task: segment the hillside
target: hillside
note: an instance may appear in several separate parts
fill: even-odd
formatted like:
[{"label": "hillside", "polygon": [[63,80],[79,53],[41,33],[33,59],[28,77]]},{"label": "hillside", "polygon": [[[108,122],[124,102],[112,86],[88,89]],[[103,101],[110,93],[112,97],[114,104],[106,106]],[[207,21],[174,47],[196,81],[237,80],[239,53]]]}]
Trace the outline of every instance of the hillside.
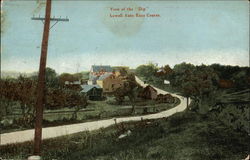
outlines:
[{"label": "hillside", "polygon": [[[186,111],[186,112],[173,115],[167,119],[163,119],[152,121],[145,121],[114,126],[93,132],[83,132],[68,136],[47,140],[44,141],[43,150],[44,159],[53,159],[68,160],[72,159],[77,160],[85,159],[94,160],[108,160],[112,159],[127,160],[200,160],[233,160],[245,158],[248,152],[248,138],[247,134],[237,132],[227,127],[218,121],[214,121],[211,117],[200,116],[190,111]],[[5,146],[0,150],[0,155],[5,158],[25,158],[25,156],[32,152],[32,142],[22,144]],[[131,135],[121,139],[118,138],[120,134],[128,130],[131,130]]]}]

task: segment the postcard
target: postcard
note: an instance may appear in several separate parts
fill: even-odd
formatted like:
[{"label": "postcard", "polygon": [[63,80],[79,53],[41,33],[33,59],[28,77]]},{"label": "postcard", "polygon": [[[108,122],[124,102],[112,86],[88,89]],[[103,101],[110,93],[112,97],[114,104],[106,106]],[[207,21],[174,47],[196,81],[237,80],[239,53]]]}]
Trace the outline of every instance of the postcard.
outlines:
[{"label": "postcard", "polygon": [[185,159],[194,160],[249,160],[249,143],[250,126],[249,105],[250,99],[249,36],[249,1],[245,0],[194,0],[92,0],[1,0],[0,112],[0,160],[16,159],[41,160],[177,160]]}]

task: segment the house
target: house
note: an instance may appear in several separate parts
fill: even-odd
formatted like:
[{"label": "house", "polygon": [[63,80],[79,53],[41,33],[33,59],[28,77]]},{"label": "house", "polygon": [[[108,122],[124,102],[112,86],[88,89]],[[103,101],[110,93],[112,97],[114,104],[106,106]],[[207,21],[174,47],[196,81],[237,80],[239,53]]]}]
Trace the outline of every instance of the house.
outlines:
[{"label": "house", "polygon": [[92,65],[91,68],[90,72],[92,73],[107,72],[113,72],[113,68],[109,65]]},{"label": "house", "polygon": [[162,95],[164,94],[159,94],[156,99],[158,101],[162,103],[174,103],[175,101],[175,99],[172,95],[168,94]]},{"label": "house", "polygon": [[157,90],[152,87],[153,86],[148,85],[144,88],[143,89],[138,95],[138,97],[146,99],[150,99],[155,100],[157,97]]},{"label": "house", "polygon": [[109,65],[92,65],[90,70],[88,83],[89,85],[93,85],[96,84],[96,80],[102,75],[108,73],[113,73],[113,68]]},{"label": "house", "polygon": [[162,76],[167,75],[172,73],[173,71],[170,67],[169,65],[164,65],[166,66],[163,66],[160,68],[158,70],[155,74],[155,76],[159,77]]},{"label": "house", "polygon": [[227,88],[232,88],[234,86],[234,82],[231,80],[224,79],[220,79],[218,83],[218,85],[220,88],[229,89]]},{"label": "house", "polygon": [[155,75],[155,76],[159,77],[164,75],[165,74],[164,67],[159,68],[156,72]]},{"label": "house", "polygon": [[96,82],[99,77],[100,76],[95,75],[91,75],[90,74],[89,79],[87,83],[89,85],[96,85],[97,83]]},{"label": "house", "polygon": [[81,93],[83,93],[87,96],[89,100],[101,100],[103,99],[103,95],[102,92],[103,94],[103,89],[98,85],[82,85],[82,87],[81,85],[82,89]]},{"label": "house", "polygon": [[103,87],[103,92],[106,93],[110,93],[114,92],[117,88],[122,87],[123,83],[121,79],[113,74],[111,73],[108,73],[101,75],[97,81],[96,82],[102,89]]}]

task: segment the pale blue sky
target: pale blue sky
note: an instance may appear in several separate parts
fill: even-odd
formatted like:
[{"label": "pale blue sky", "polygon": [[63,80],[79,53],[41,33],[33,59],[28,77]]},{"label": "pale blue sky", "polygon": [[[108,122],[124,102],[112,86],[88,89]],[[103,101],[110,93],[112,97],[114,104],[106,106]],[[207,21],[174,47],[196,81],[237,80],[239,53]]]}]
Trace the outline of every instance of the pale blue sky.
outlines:
[{"label": "pale blue sky", "polygon": [[[249,62],[249,19],[248,15],[249,5],[247,1],[159,1],[152,2],[146,1],[135,1],[131,2],[127,1],[120,2],[110,1],[68,1],[52,0],[52,16],[68,16],[70,22],[59,22],[56,26],[51,29],[50,35],[47,66],[54,68],[58,73],[67,72],[76,72],[78,68],[80,71],[89,69],[92,64],[113,65],[125,65],[133,68],[139,65],[151,61],[160,65],[169,64],[172,66],[177,63],[186,62],[197,64],[203,63],[208,64],[216,63],[247,66]],[[36,9],[38,5],[36,1],[6,1],[2,4],[5,17],[4,31],[1,35],[2,61],[2,70],[9,71],[14,71],[29,72],[38,70],[40,54],[43,26],[42,22],[31,20],[32,15],[44,15],[44,4],[40,9]],[[151,13],[160,14],[161,17],[153,18],[110,18],[108,14],[116,12],[110,12],[110,7],[132,7],[130,8],[143,7],[147,8],[144,14]]]}]

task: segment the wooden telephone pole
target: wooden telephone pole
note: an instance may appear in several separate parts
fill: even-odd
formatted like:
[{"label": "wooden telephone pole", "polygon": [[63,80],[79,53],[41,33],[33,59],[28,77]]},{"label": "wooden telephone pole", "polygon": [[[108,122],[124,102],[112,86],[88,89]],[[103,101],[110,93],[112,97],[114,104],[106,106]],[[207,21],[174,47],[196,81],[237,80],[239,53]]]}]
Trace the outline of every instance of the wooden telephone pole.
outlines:
[{"label": "wooden telephone pole", "polygon": [[[44,26],[42,43],[41,50],[40,64],[39,71],[37,89],[37,98],[35,107],[36,109],[35,131],[34,144],[34,155],[39,155],[41,154],[42,134],[42,128],[43,114],[43,110],[45,103],[45,76],[46,66],[47,54],[48,46],[49,34],[50,28],[51,28],[57,23],[60,21],[70,21],[66,18],[67,19],[55,18],[51,19],[51,0],[47,0],[46,5],[46,7],[45,18],[37,17],[33,17],[30,19],[35,20],[40,20],[44,21]],[[50,26],[50,21],[56,21],[54,25],[51,27]]]}]

